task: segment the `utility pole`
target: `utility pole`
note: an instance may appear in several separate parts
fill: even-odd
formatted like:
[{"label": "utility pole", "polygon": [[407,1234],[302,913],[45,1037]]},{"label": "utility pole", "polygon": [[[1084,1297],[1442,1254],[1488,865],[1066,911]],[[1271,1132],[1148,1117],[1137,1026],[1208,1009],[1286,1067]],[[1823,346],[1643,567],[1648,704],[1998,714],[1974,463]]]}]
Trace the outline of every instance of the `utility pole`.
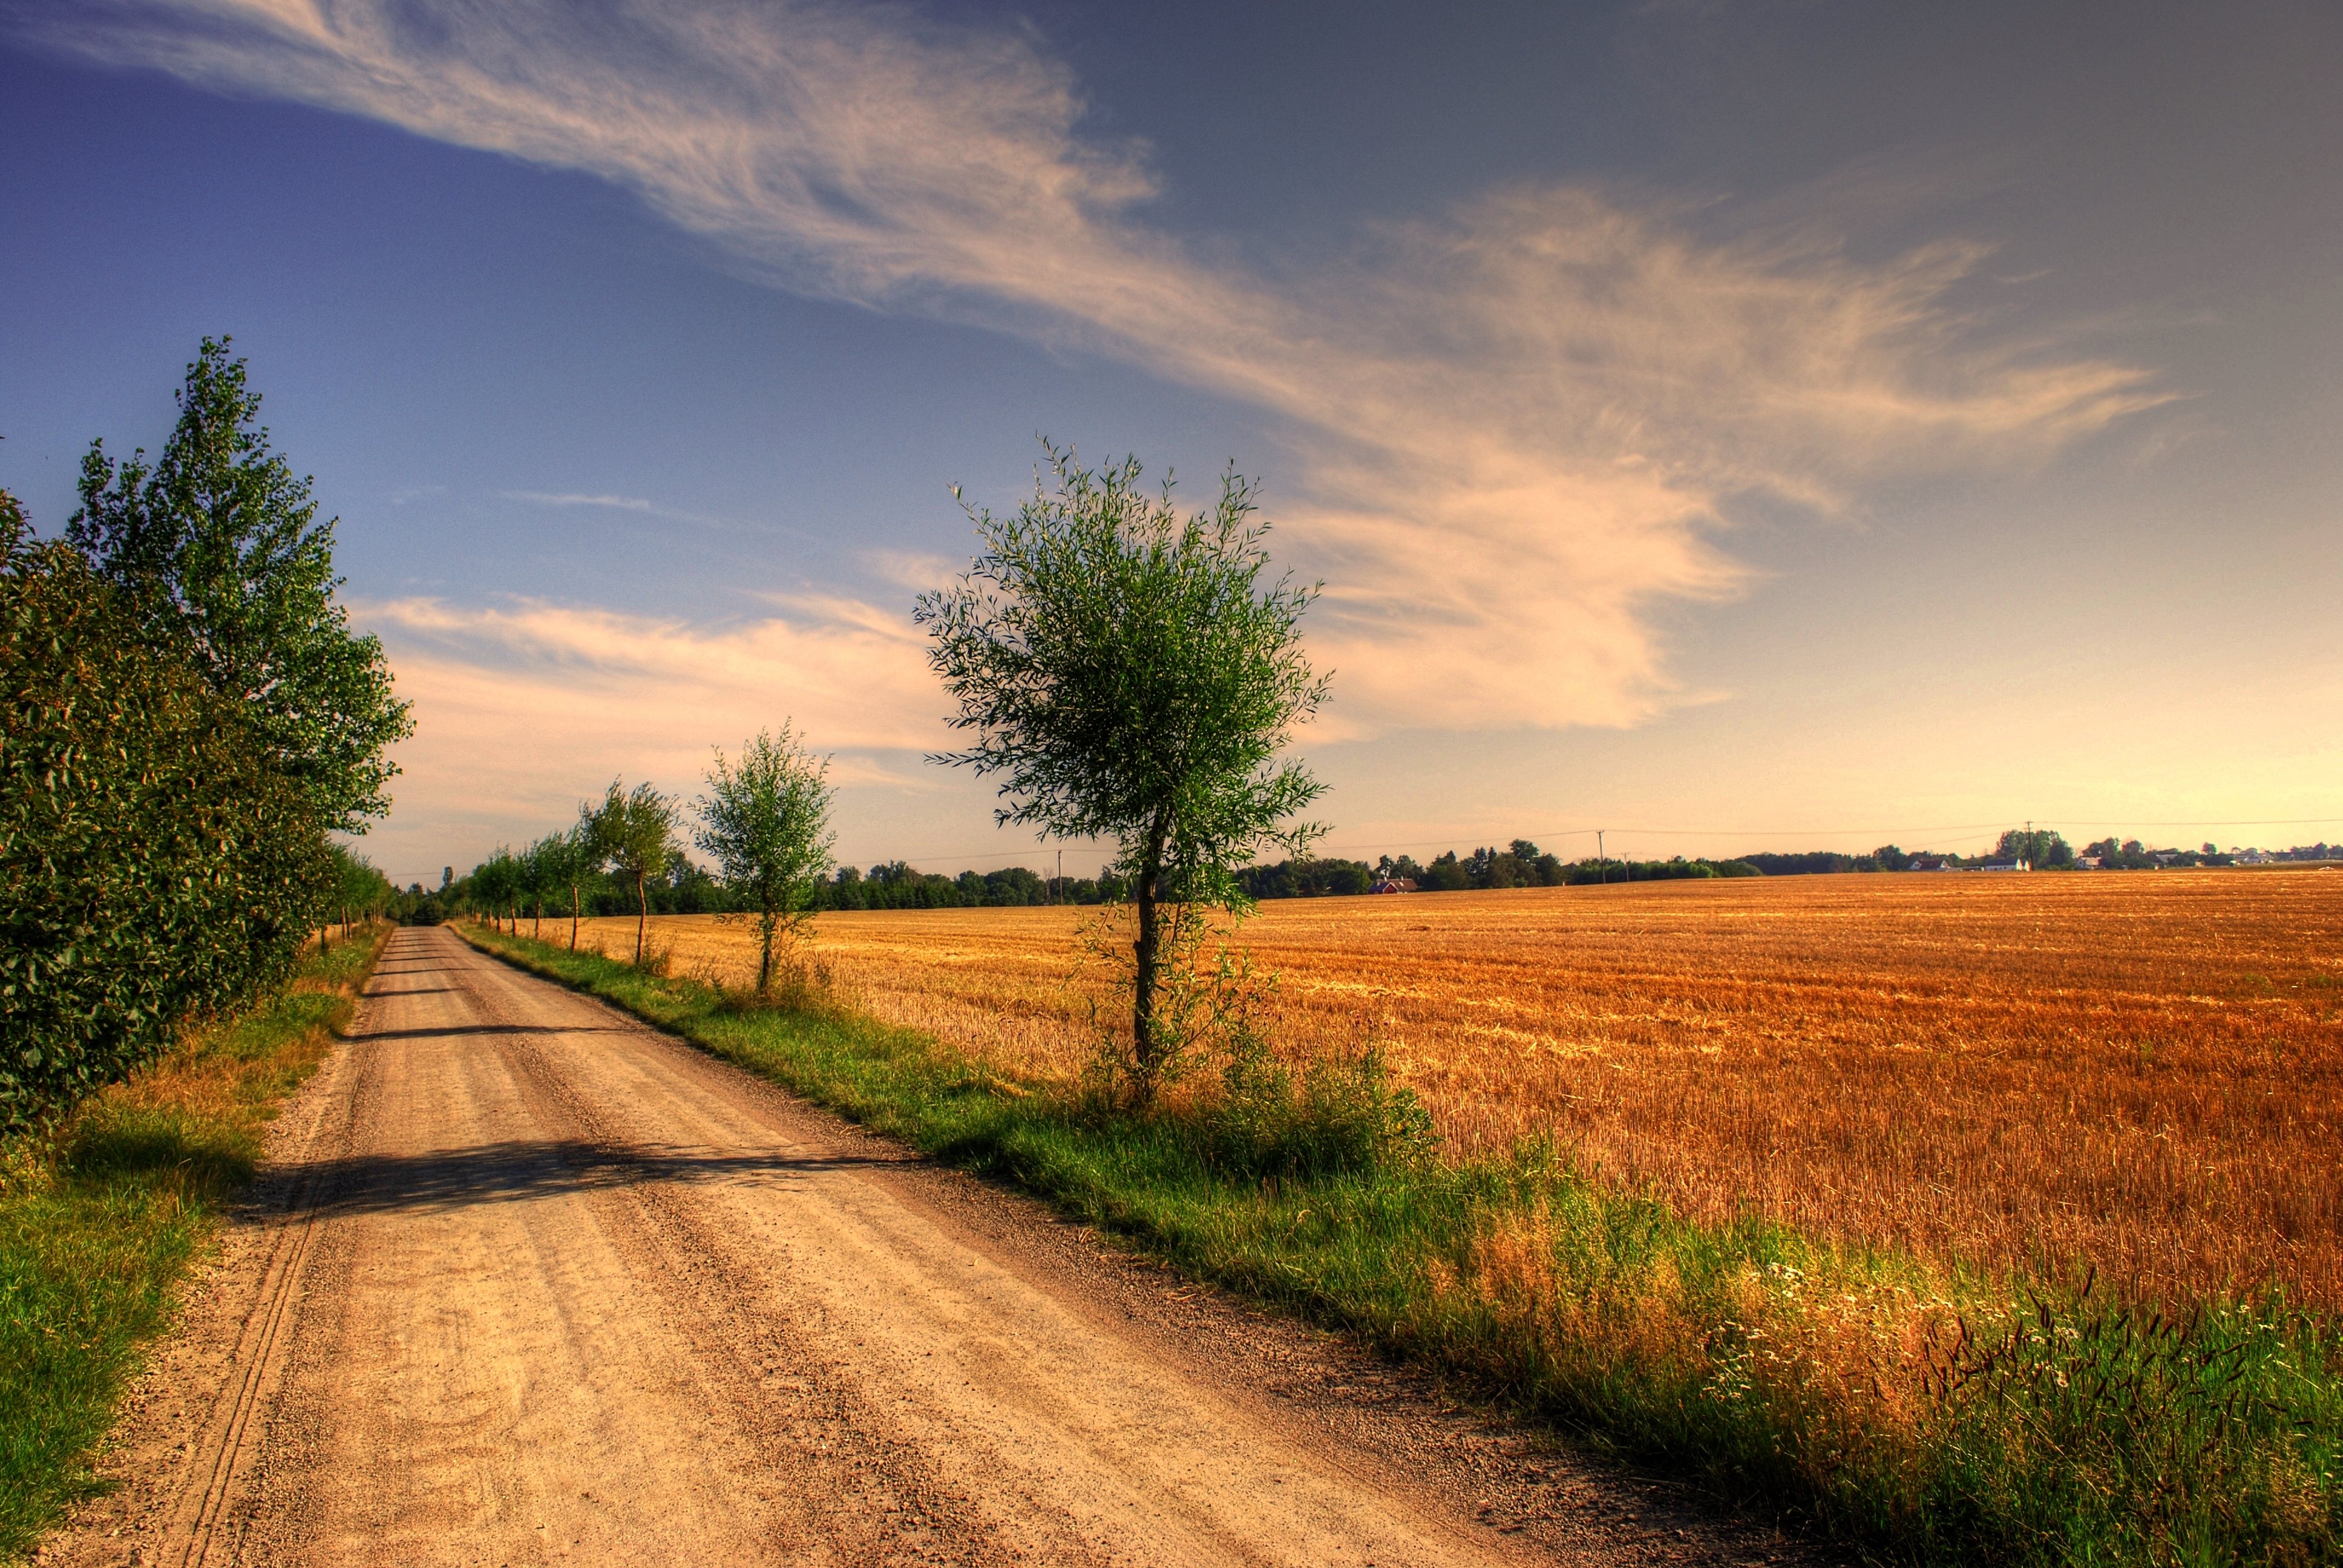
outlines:
[{"label": "utility pole", "polygon": [[1063,852],[1061,845],[1057,850],[1057,876],[1051,890],[1051,904],[1054,905],[1056,892],[1062,890],[1063,878],[1062,860]]},{"label": "utility pole", "polygon": [[1598,859],[1601,864],[1603,884],[1607,885],[1607,856],[1604,848],[1605,829],[1598,829]]}]

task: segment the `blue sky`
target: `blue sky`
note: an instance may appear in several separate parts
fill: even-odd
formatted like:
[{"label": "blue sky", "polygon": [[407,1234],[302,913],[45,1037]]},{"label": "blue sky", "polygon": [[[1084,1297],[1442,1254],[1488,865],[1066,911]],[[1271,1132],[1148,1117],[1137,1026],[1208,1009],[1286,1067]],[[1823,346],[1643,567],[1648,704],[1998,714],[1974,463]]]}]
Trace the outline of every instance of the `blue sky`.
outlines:
[{"label": "blue sky", "polygon": [[1442,849],[1527,834],[1559,850],[1667,854],[1830,845],[1966,848],[2025,819],[2184,843],[2304,842],[2343,828],[2343,692],[2331,608],[2343,579],[2342,21],[2331,5],[1954,7],[1707,4],[1467,8],[965,7],[106,1],[0,8],[0,480],[54,531],[87,440],[159,446],[179,370],[203,333],[234,333],[278,443],[338,516],[347,598],[388,646],[420,725],[374,857],[404,881],[555,826],[614,773],[689,792],[708,747],[789,717],[837,761],[842,856],[985,866],[1039,859],[990,827],[985,787],[920,761],[946,738],[908,606],[965,558],[970,536],[947,487],[1001,509],[1031,484],[1036,432],[1176,469],[1200,505],[1226,460],[1263,479],[1281,556],[1329,586],[1310,632],[1335,699],[1301,748],[1325,779],[1335,852]]}]

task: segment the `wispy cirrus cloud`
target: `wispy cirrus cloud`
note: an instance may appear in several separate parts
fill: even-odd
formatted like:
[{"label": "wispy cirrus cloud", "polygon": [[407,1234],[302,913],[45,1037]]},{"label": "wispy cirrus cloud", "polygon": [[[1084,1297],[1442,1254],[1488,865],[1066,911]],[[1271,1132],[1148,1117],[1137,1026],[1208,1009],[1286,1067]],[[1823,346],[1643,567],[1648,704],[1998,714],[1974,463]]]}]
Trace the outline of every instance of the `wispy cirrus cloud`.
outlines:
[{"label": "wispy cirrus cloud", "polygon": [[739,526],[726,519],[665,506],[645,498],[603,493],[506,490],[496,492],[498,498],[554,508],[584,508],[640,514],[669,521],[688,523],[720,530],[735,529]]},{"label": "wispy cirrus cloud", "polygon": [[620,496],[528,491],[503,491],[498,494],[504,498],[552,507],[588,507],[655,513],[661,510],[648,499]]},{"label": "wispy cirrus cloud", "polygon": [[96,0],[46,30],[55,46],[381,119],[430,137],[609,178],[780,288],[988,326],[1121,358],[1264,410],[1300,459],[1302,492],[1276,498],[1287,546],[1330,585],[1312,639],[1342,675],[1332,720],[1354,735],[1401,725],[1634,723],[1673,697],[1653,613],[1663,603],[1732,595],[1745,574],[1717,539],[1735,498],[1761,493],[1826,511],[1850,507],[1879,478],[1961,465],[2026,465],[2165,398],[2145,371],[2055,344],[1995,341],[1951,302],[1988,251],[1944,242],[1885,263],[1856,262],[1825,237],[1784,230],[1725,243],[1694,239],[1681,213],[1581,187],[1519,186],[1466,199],[1443,218],[1382,228],[1344,264],[1278,278],[1206,260],[1146,220],[1154,181],[1141,147],[1084,136],[1078,85],[1028,34],[947,24],[907,6],[618,1],[589,10],[546,0]]}]

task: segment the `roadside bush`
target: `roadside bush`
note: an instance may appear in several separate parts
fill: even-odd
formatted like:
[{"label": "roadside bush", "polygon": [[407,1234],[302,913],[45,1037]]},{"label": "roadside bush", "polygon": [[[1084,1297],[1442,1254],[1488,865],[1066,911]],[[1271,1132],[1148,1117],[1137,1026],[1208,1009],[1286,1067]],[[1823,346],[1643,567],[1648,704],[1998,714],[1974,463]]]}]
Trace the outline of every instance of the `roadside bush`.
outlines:
[{"label": "roadside bush", "polygon": [[[1412,1091],[1391,1081],[1371,1018],[1356,1016],[1351,1047],[1295,1064],[1280,1056],[1271,1036],[1279,977],[1255,967],[1250,952],[1234,944],[1235,924],[1209,905],[1182,901],[1164,906],[1153,1079],[1176,1092],[1141,1100],[1128,1087],[1140,1073],[1130,1032],[1093,1004],[1091,1023],[1096,1044],[1087,1073],[1073,1091],[1072,1109],[1101,1127],[1136,1119],[1155,1124],[1226,1173],[1252,1180],[1370,1171],[1389,1162],[1413,1163],[1437,1142],[1430,1115]],[[1132,981],[1131,910],[1111,904],[1080,928],[1078,941],[1085,964],[1105,970],[1110,991],[1126,995]]]},{"label": "roadside bush", "polygon": [[256,736],[240,702],[217,695],[177,658],[146,640],[126,592],[100,580],[75,549],[30,541],[20,508],[0,491],[0,1129],[21,1127],[133,1070],[168,1046],[184,1020],[234,1009],[288,976],[335,884],[335,872],[312,798]]},{"label": "roadside bush", "polygon": [[1297,1074],[1263,1048],[1233,1055],[1223,1073],[1222,1091],[1198,1113],[1202,1144],[1217,1164],[1233,1173],[1252,1177],[1315,1177],[1344,1171],[1367,1171],[1391,1162],[1412,1162],[1429,1153],[1437,1141],[1429,1113],[1410,1091],[1391,1081],[1378,1046],[1371,1040],[1349,1054],[1314,1058]]}]

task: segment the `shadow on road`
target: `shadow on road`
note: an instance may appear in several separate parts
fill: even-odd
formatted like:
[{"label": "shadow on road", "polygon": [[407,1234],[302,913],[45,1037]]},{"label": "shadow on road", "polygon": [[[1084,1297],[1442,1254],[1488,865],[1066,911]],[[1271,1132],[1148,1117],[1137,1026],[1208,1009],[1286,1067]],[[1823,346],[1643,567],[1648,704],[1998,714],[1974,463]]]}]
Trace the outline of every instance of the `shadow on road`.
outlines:
[{"label": "shadow on road", "polygon": [[561,1026],[508,1024],[466,1024],[430,1028],[359,1031],[345,1037],[353,1042],[450,1038],[468,1036],[587,1034],[619,1032],[612,1025]]},{"label": "shadow on road", "polygon": [[268,1174],[296,1192],[307,1188],[318,1212],[338,1214],[438,1211],[660,1182],[770,1184],[827,1171],[901,1163],[899,1160],[868,1156],[797,1157],[770,1152],[656,1147],[621,1148],[573,1140],[502,1142],[465,1150],[398,1156],[358,1156],[274,1167]]}]

